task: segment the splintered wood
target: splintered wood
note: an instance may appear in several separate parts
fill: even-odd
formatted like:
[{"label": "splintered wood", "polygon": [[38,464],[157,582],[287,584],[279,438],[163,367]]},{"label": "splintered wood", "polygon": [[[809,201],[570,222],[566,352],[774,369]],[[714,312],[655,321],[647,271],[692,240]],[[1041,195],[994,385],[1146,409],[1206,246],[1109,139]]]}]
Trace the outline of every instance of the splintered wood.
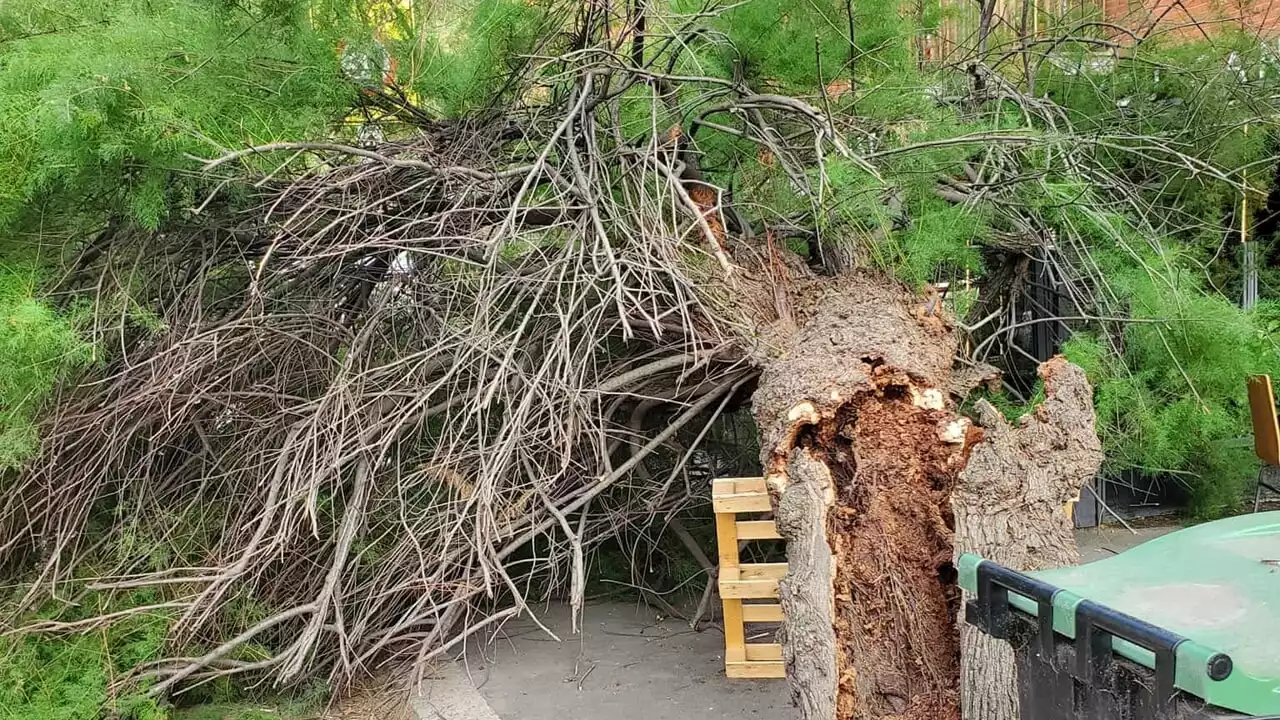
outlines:
[{"label": "splintered wood", "polygon": [[782,610],[778,602],[779,580],[787,574],[787,563],[741,563],[739,553],[739,541],[782,539],[773,520],[740,519],[740,515],[770,512],[772,508],[763,477],[718,479],[713,481],[713,508],[715,512],[719,559],[719,590],[723,603],[726,675],[731,678],[785,678],[781,646],[776,643],[746,643],[746,623],[778,623],[782,621]]}]

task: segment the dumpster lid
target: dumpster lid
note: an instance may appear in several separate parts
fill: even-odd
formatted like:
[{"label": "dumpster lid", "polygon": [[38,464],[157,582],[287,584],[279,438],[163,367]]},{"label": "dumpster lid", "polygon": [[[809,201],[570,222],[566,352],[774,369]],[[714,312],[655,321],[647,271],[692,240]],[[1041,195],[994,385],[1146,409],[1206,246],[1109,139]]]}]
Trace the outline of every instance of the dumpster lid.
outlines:
[{"label": "dumpster lid", "polygon": [[[1090,600],[1183,636],[1197,646],[1228,653],[1234,666],[1230,676],[1222,681],[1189,681],[1195,676],[1180,669],[1178,687],[1220,707],[1257,714],[1280,713],[1280,511],[1230,518],[1187,528],[1153,540],[1112,557],[1081,566],[1026,573],[1079,598]],[[1054,629],[1074,637],[1074,620],[1065,604],[1055,601]],[[963,563],[961,584],[972,592],[972,563]],[[1034,614],[1035,606],[1015,598],[1010,603]]]}]

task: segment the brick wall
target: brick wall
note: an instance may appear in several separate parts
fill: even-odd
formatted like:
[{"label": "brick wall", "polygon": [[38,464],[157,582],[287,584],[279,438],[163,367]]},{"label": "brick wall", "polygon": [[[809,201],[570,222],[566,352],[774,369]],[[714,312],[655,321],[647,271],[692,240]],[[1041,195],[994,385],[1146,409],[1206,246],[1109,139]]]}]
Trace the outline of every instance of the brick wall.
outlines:
[{"label": "brick wall", "polygon": [[1280,37],[1280,0],[1104,0],[1104,15],[1109,22],[1148,32],[1154,35],[1168,35],[1187,38],[1208,37],[1227,28],[1241,29],[1267,37]]},{"label": "brick wall", "polygon": [[[1127,37],[1117,28],[1126,28],[1143,36],[1179,39],[1202,39],[1231,28],[1257,33],[1263,39],[1280,39],[1280,0],[1033,0],[1036,4],[1033,33],[1042,36],[1052,26],[1076,26],[1082,22],[1101,20],[1117,27],[1103,33],[1118,41]],[[947,19],[937,34],[921,38],[921,54],[926,61],[949,61],[970,56],[978,29],[978,3],[973,0],[941,0]],[[1021,0],[996,0],[992,46],[999,46],[1016,36],[1021,16]]]}]

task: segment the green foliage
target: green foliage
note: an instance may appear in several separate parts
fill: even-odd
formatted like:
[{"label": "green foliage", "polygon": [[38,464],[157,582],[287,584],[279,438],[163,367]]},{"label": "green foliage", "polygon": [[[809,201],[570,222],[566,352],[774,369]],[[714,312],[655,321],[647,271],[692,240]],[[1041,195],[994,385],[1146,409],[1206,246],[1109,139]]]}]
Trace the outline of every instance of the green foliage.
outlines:
[{"label": "green foliage", "polygon": [[830,0],[803,0],[799,2],[784,0],[763,0],[739,5],[725,14],[727,33],[737,49],[744,74],[746,78],[771,80],[788,87],[815,87],[818,83],[817,58],[820,47],[824,74],[828,77],[837,77],[849,59],[847,19],[839,4]]},{"label": "green foliage", "polygon": [[33,298],[35,275],[29,267],[9,267],[0,265],[0,472],[17,467],[35,452],[38,438],[34,422],[36,412],[62,376],[88,364],[93,358],[92,348],[79,337],[70,320],[57,314],[47,305]]},{"label": "green foliage", "polygon": [[247,145],[321,135],[352,97],[338,70],[337,38],[309,28],[303,3],[283,1],[238,4],[189,0],[35,0],[0,7],[0,178],[0,230],[30,217],[66,212],[82,215],[126,215],[145,227],[157,227],[175,205],[191,203],[193,197],[181,173],[197,166],[188,156],[209,157]]},{"label": "green foliage", "polygon": [[[135,615],[104,630],[60,637],[30,636],[0,640],[0,720],[89,720],[106,716],[126,720],[167,720],[165,710],[139,691],[118,694],[109,689],[114,680],[139,663],[160,658],[169,618],[161,614]],[[128,599],[133,606],[154,602],[153,598],[140,593]],[[68,613],[62,619],[74,619],[78,613]]]},{"label": "green foliage", "polygon": [[281,715],[273,710],[264,709],[253,704],[231,703],[219,703],[215,704],[204,704],[185,709],[177,710],[171,714],[172,720],[280,720]]},{"label": "green foliage", "polygon": [[[74,634],[13,636],[0,639],[0,720],[184,720],[301,720],[312,717],[329,695],[324,683],[315,683],[286,695],[242,687],[225,678],[197,686],[177,700],[198,705],[176,708],[146,697],[146,682],[121,691],[112,687],[124,674],[142,664],[165,658],[165,643],[173,616],[172,610],[151,610],[120,619],[105,627]],[[72,622],[100,614],[157,604],[162,598],[153,591],[138,591],[113,600],[92,593],[80,599],[77,605],[49,607],[38,615],[42,619]],[[232,656],[236,659],[257,660],[251,646]]]},{"label": "green foliage", "polygon": [[272,704],[266,707],[260,702],[249,703],[245,702],[228,702],[197,705],[189,708],[182,708],[171,710],[169,720],[307,720],[316,717],[315,709],[319,703],[303,702],[286,702],[279,705]]},{"label": "green foliage", "polygon": [[1116,343],[1092,334],[1077,335],[1063,348],[1068,358],[1084,367],[1096,389],[1096,406],[1109,472],[1131,469],[1149,473],[1170,473],[1185,482],[1191,491],[1192,511],[1201,516],[1219,515],[1237,506],[1257,467],[1251,451],[1226,442],[1246,434],[1250,423],[1244,378],[1255,373],[1280,374],[1276,337],[1268,328],[1276,319],[1276,306],[1269,302],[1253,313],[1244,313],[1222,297],[1203,291],[1202,282],[1171,259],[1147,258],[1151,270],[1136,268],[1124,272],[1114,256],[1100,259],[1111,266],[1107,276],[1117,296],[1127,298],[1134,322],[1126,326]]},{"label": "green foliage", "polygon": [[[913,285],[961,278],[966,271],[979,272],[982,267],[977,247],[991,231],[989,214],[984,207],[950,202],[937,195],[938,176],[963,177],[963,165],[981,143],[959,143],[908,149],[882,165],[878,178],[850,161],[834,160],[827,166],[832,195],[831,206],[843,228],[837,230],[837,242],[851,242],[856,246],[855,255]],[[913,92],[897,93],[897,102],[891,102],[887,92],[871,91],[859,103],[859,110],[884,124],[882,135],[893,147],[905,148],[1000,128],[963,121],[955,111],[935,105],[920,88]]]},{"label": "green foliage", "polygon": [[[1251,76],[1239,81],[1222,63],[1230,47],[1251,67],[1264,64],[1255,47],[1230,43],[1209,53],[1199,44],[1165,49],[1148,42],[1104,72],[1081,71],[1094,55],[1068,46],[1040,67],[1035,93],[1059,103],[1090,138],[1117,138],[1102,167],[1141,192],[1116,204],[1099,187],[1107,175],[1071,176],[1043,149],[1008,148],[954,139],[1017,128],[1022,134],[1054,133],[1004,105],[943,101],[964,79],[935,77],[917,65],[912,41],[919,28],[936,26],[942,13],[934,0],[905,13],[899,0],[754,0],[734,5],[714,22],[732,46],[717,45],[711,33],[690,34],[672,66],[676,74],[741,77],[755,90],[800,93],[830,113],[861,156],[875,152],[875,170],[846,157],[830,157],[808,176],[822,197],[810,207],[785,171],[749,140],[710,129],[699,130],[695,149],[708,179],[734,190],[738,203],[760,217],[819,224],[824,238],[858,260],[915,285],[983,272],[978,246],[995,235],[998,216],[985,201],[958,203],[939,196],[939,181],[964,178],[966,163],[992,158],[1036,176],[1017,199],[1038,225],[1085,243],[1099,271],[1102,295],[1134,323],[1079,333],[1064,350],[1094,381],[1108,471],[1168,472],[1188,482],[1198,514],[1230,510],[1254,467],[1251,453],[1223,442],[1246,432],[1245,375],[1279,371],[1280,303],[1243,314],[1192,270],[1211,254],[1235,201],[1235,188],[1171,160],[1166,150],[1130,153],[1147,139],[1181,133],[1176,148],[1207,164],[1234,169],[1268,153],[1267,128],[1244,132],[1243,120],[1257,117]],[[250,144],[326,137],[353,102],[352,63],[366,59],[371,78],[391,70],[385,58],[399,57],[398,80],[415,101],[441,117],[483,113],[505,88],[504,79],[556,37],[542,0],[481,0],[434,25],[386,3],[255,0],[30,0],[0,8],[0,241],[21,246],[48,217],[80,230],[119,218],[151,229],[199,203],[208,187],[193,173],[199,160]],[[169,712],[138,694],[113,697],[107,688],[121,672],[160,655],[168,617],[140,617],[85,636],[10,639],[0,643],[0,719],[68,720],[109,715],[126,720],[164,720]],[[74,319],[38,301],[32,266],[0,267],[0,473],[21,463],[37,449],[36,413],[60,379],[93,361],[93,350],[78,337]],[[642,585],[670,596],[698,595],[705,573],[669,532],[640,559],[633,542],[615,541],[594,548],[591,593]],[[201,509],[202,517],[148,517],[146,525],[181,528],[171,543],[130,525],[107,550],[120,565],[154,568],[196,563],[210,536],[222,531],[217,509]],[[684,88],[639,83],[623,92],[619,110],[624,135],[640,144],[677,124],[688,132],[689,110],[706,101],[707,83]],[[280,717],[234,701],[244,690],[223,678],[187,696],[217,704],[175,713],[185,720]],[[227,627],[245,628],[272,612],[265,599],[245,595],[224,608]],[[152,331],[163,331],[165,320],[128,298],[101,298]],[[322,519],[340,514],[342,494],[326,489],[316,501]],[[268,656],[270,647],[246,643],[231,659],[252,661]],[[818,88],[852,76],[857,90],[837,97]],[[388,550],[361,538],[355,549],[370,564]],[[688,523],[703,547],[714,543],[711,524]],[[500,248],[503,259],[519,259],[532,249],[513,242]],[[1012,419],[1026,410],[996,395],[991,400]],[[679,1],[677,8],[694,12],[704,5]],[[246,160],[272,170],[271,158]],[[851,47],[849,8],[858,33]]]},{"label": "green foliage", "polygon": [[284,694],[256,688],[245,688],[224,677],[197,687],[176,699],[183,704],[169,709],[167,720],[312,720],[319,716],[319,712],[330,699],[329,687],[321,682],[315,682],[301,689]]},{"label": "green foliage", "polygon": [[511,70],[519,65],[522,57],[532,53],[540,40],[546,36],[548,26],[542,4],[515,0],[481,0],[466,16],[453,19],[443,33],[430,35],[407,33],[403,40],[391,44],[392,53],[413,57],[412,72],[400,81],[417,93],[423,103],[442,115],[457,116],[476,111],[493,99]]},{"label": "green foliage", "polygon": [[[811,89],[819,86],[819,57],[822,85],[849,75],[851,62],[854,76],[861,81],[872,81],[899,74],[913,67],[912,43],[920,18],[936,23],[937,2],[925,2],[932,14],[901,12],[899,0],[863,0],[847,3],[842,0],[753,0],[735,5],[723,16],[724,30],[736,49],[743,74],[746,78],[797,90]],[[854,28],[854,43],[850,48],[850,9]]]},{"label": "green foliage", "polygon": [[827,164],[827,180],[829,184],[830,204],[839,227],[823,229],[840,234],[843,243],[853,245],[855,253],[876,267],[889,268],[901,258],[896,247],[888,241],[893,225],[895,214],[886,202],[886,188],[882,180],[854,162],[836,158]]},{"label": "green foliage", "polygon": [[979,400],[984,400],[991,404],[1009,423],[1016,423],[1018,419],[1034,411],[1037,406],[1045,400],[1043,380],[1036,380],[1031,396],[1024,402],[1018,401],[1004,391],[993,392],[981,386],[965,398],[959,409],[960,414],[972,417],[977,417],[975,406]]},{"label": "green foliage", "polygon": [[963,270],[980,270],[980,260],[975,241],[982,237],[987,229],[983,214],[977,210],[949,203],[936,197],[915,205],[920,214],[901,235],[899,241],[903,249],[903,263],[896,273],[904,280],[918,286],[941,278],[956,279],[963,276]]},{"label": "green foliage", "polygon": [[[904,7],[896,0],[846,4],[841,0],[806,0],[800,3],[753,0],[732,5],[717,19],[733,50],[727,54],[699,44],[680,57],[681,71],[693,75],[741,76],[753,87],[772,87],[803,95],[836,118],[857,115],[857,124],[874,136],[874,147],[854,150],[905,150],[876,163],[875,174],[863,164],[835,155],[827,157],[823,173],[811,168],[808,179],[823,200],[819,209],[797,192],[788,172],[750,141],[708,129],[697,136],[697,146],[707,178],[732,189],[766,216],[784,218],[810,214],[820,226],[824,247],[835,247],[858,264],[884,270],[914,285],[959,278],[982,269],[977,245],[991,232],[989,214],[982,206],[958,205],[937,196],[938,176],[963,177],[963,165],[982,149],[983,142],[936,143],[973,133],[1020,126],[1020,115],[962,116],[962,109],[938,102],[945,79],[928,74],[915,57],[915,36],[919,28],[936,26],[941,19],[938,3],[930,2]],[[650,99],[638,93],[631,127],[664,129],[666,117],[653,123]],[[849,10],[857,30],[854,48],[850,49]],[[712,117],[712,121],[735,124],[729,113]],[[676,7],[689,13],[702,8],[678,1]],[[855,92],[843,92],[851,75],[855,81]]]},{"label": "green foliage", "polygon": [[1028,192],[1027,201],[1053,229],[1079,237],[1091,247],[1091,260],[1104,283],[1098,291],[1107,315],[1132,318],[1125,324],[1077,334],[1062,348],[1069,359],[1083,367],[1094,385],[1099,431],[1106,454],[1105,471],[1114,474],[1127,470],[1174,477],[1189,489],[1192,513],[1206,518],[1235,509],[1258,467],[1251,451],[1229,442],[1250,432],[1245,379],[1249,374],[1280,372],[1280,358],[1270,302],[1247,314],[1207,285],[1193,258],[1197,248],[1139,230],[1128,216],[1102,209],[1088,183],[1052,177]]},{"label": "green foliage", "polygon": [[[1230,171],[1271,156],[1268,138],[1274,122],[1264,103],[1277,70],[1274,60],[1251,35],[1224,33],[1210,42],[1163,43],[1148,39],[1119,58],[1103,57],[1085,47],[1064,50],[1042,66],[1036,89],[1063,107],[1079,131],[1111,137],[1115,147],[1101,156],[1113,170],[1143,189],[1142,202],[1154,206],[1145,213],[1161,233],[1180,240],[1210,245],[1215,248],[1240,195],[1231,185],[1174,159],[1169,150],[1181,152],[1212,166]],[[1253,179],[1270,185],[1264,165]],[[1151,143],[1149,138],[1176,138],[1175,142]],[[1148,152],[1120,152],[1143,146]]]}]

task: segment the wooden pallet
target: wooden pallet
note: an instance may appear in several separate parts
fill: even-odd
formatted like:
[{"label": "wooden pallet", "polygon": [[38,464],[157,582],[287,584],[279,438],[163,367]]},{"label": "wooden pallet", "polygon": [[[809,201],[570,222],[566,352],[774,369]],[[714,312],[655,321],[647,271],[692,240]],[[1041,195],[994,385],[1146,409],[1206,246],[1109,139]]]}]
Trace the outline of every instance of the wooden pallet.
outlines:
[{"label": "wooden pallet", "polygon": [[782,621],[782,610],[778,602],[778,582],[787,572],[787,563],[741,563],[739,555],[739,541],[781,539],[773,520],[749,519],[751,515],[768,512],[772,510],[763,477],[717,479],[713,481],[712,499],[716,520],[719,562],[719,592],[723,603],[726,675],[731,678],[784,678],[785,672],[780,644],[774,643],[747,643],[745,624],[750,623],[776,623]]}]

